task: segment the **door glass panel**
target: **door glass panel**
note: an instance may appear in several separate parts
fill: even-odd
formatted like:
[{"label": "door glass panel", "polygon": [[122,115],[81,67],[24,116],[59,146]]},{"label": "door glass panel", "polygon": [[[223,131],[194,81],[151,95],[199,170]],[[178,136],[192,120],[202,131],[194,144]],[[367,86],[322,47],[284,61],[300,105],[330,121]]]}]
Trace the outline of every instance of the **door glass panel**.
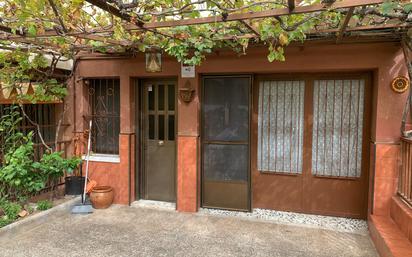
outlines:
[{"label": "door glass panel", "polygon": [[164,110],[165,95],[164,94],[165,88],[164,90],[164,85],[158,85],[158,110],[162,111],[163,110]]},{"label": "door glass panel", "polygon": [[302,173],[302,167],[303,131],[304,123],[303,119],[304,113],[304,81],[264,81],[259,84],[258,136],[258,158],[257,167],[259,171],[271,172],[294,173]]},{"label": "door glass panel", "polygon": [[211,141],[227,140],[228,141],[247,141],[249,132],[249,107],[249,80],[244,78],[209,78],[205,80],[205,86],[207,89],[204,94],[204,135],[206,140]]},{"label": "door glass panel", "polygon": [[250,77],[213,77],[215,78],[204,78],[204,102],[202,110],[203,123],[202,136],[203,140],[202,149],[202,170],[203,174],[202,185],[202,206],[228,209],[247,210],[250,208],[249,183],[249,123]]},{"label": "door glass panel", "polygon": [[168,139],[171,141],[175,140],[175,124],[174,115],[169,115],[168,118]]},{"label": "door glass panel", "polygon": [[148,91],[148,109],[150,110],[154,110],[155,102],[155,87],[154,85],[150,85],[150,87],[149,85],[147,89]]},{"label": "door glass panel", "polygon": [[162,115],[158,115],[158,139],[160,140],[164,140],[165,138],[165,131],[164,124],[165,126],[164,117],[166,116]]},{"label": "door glass panel", "polygon": [[242,181],[246,182],[248,178],[248,145],[221,145],[209,144],[205,145],[204,152],[204,177],[206,180],[225,181]]},{"label": "door glass panel", "polygon": [[314,99],[313,128],[312,169],[312,174],[323,176],[350,177],[361,177],[363,118],[364,114],[364,100],[365,80],[316,80],[314,83]]},{"label": "door glass panel", "polygon": [[149,135],[149,139],[155,139],[155,122],[154,115],[149,115],[149,129],[148,133]]},{"label": "door glass panel", "polygon": [[174,111],[175,109],[175,86],[173,85],[169,85],[168,88],[168,110],[170,111]]}]

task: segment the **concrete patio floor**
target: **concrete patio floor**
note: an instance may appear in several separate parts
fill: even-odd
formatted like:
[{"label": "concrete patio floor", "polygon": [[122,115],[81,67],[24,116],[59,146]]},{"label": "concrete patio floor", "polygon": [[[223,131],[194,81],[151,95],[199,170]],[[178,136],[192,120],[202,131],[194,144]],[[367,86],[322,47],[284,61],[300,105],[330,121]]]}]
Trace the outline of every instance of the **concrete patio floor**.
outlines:
[{"label": "concrete patio floor", "polygon": [[14,235],[8,238],[0,238],[0,256],[79,256],[83,257],[124,256],[264,256],[323,256],[327,257],[334,256],[377,256],[376,251],[368,235],[345,233],[327,230],[285,225],[228,217],[221,217],[182,213],[144,208],[121,206],[115,206],[106,210],[99,210],[89,215],[73,215],[66,213],[52,215],[46,223],[34,228]]}]

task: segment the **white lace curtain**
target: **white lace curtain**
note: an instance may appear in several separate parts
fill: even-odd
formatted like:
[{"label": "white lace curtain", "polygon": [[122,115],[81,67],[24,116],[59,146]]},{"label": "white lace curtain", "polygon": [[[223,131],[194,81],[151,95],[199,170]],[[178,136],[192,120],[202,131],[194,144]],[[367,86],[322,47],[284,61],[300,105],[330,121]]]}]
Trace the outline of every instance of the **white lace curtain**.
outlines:
[{"label": "white lace curtain", "polygon": [[313,121],[312,174],[324,176],[353,177],[360,177],[361,173],[363,123],[364,109],[364,94],[365,80],[316,80],[314,83],[314,102]]},{"label": "white lace curtain", "polygon": [[258,127],[258,163],[257,161],[258,170],[268,172],[295,173],[302,173],[302,158],[303,136],[303,130],[304,124],[303,120],[304,108],[304,81],[265,81],[260,83],[259,88],[259,104]]}]

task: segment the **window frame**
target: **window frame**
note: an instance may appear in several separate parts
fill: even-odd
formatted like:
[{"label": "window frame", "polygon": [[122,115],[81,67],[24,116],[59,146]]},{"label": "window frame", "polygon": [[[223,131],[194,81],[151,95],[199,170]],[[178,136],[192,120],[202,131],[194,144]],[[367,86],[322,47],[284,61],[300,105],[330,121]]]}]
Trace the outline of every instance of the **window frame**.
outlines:
[{"label": "window frame", "polygon": [[[119,140],[120,134],[120,77],[97,77],[95,78],[88,78],[86,84],[86,88],[88,112],[87,120],[93,120],[92,129],[92,134],[91,155],[100,156],[99,160],[105,157],[112,158],[115,156],[119,156],[120,146]],[[96,113],[96,108],[100,107],[103,113]],[[104,123],[106,130],[102,129],[99,123]],[[103,103],[96,98],[104,96]],[[110,88],[113,90],[111,95],[107,95]],[[104,134],[99,136],[99,133],[112,133],[109,135]],[[97,91],[107,93],[97,95]],[[108,139],[110,143],[101,145],[100,143],[103,142],[107,143]],[[112,96],[114,97],[109,102],[108,98]],[[106,111],[110,108],[112,109],[108,112]],[[105,118],[109,121],[104,122]],[[99,90],[95,89],[99,86]]]},{"label": "window frame", "polygon": [[[258,74],[254,76],[253,95],[253,110],[254,114],[252,118],[253,131],[252,141],[253,141],[251,154],[252,166],[252,170],[253,174],[281,175],[283,176],[302,177],[308,176],[312,178],[326,179],[353,180],[357,181],[362,180],[364,176],[368,176],[369,172],[369,167],[368,165],[370,152],[369,145],[372,139],[371,130],[373,126],[372,122],[373,118],[372,106],[373,96],[373,72],[369,71],[361,71],[347,72],[331,72],[315,73],[307,72]],[[321,176],[312,174],[312,134],[313,118],[308,116],[313,115],[313,93],[315,80],[337,80],[365,80],[364,109],[362,146],[361,177],[349,177]],[[277,81],[288,80],[301,80],[305,81],[304,113],[304,134],[303,139],[304,143],[303,150],[303,170],[302,174],[278,172],[259,171],[257,168],[258,154],[257,150],[258,146],[258,112],[259,90],[259,82],[269,80]]]}]

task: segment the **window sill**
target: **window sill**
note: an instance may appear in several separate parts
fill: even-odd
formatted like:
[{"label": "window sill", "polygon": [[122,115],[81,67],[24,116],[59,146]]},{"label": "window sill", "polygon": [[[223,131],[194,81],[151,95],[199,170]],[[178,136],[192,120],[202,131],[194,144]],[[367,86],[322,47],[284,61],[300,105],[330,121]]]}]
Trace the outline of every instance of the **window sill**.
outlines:
[{"label": "window sill", "polygon": [[[120,157],[119,155],[103,154],[93,154],[89,156],[89,161],[94,162],[99,162],[116,163],[120,163]],[[86,156],[84,154],[82,157],[83,160],[86,160]]]}]

